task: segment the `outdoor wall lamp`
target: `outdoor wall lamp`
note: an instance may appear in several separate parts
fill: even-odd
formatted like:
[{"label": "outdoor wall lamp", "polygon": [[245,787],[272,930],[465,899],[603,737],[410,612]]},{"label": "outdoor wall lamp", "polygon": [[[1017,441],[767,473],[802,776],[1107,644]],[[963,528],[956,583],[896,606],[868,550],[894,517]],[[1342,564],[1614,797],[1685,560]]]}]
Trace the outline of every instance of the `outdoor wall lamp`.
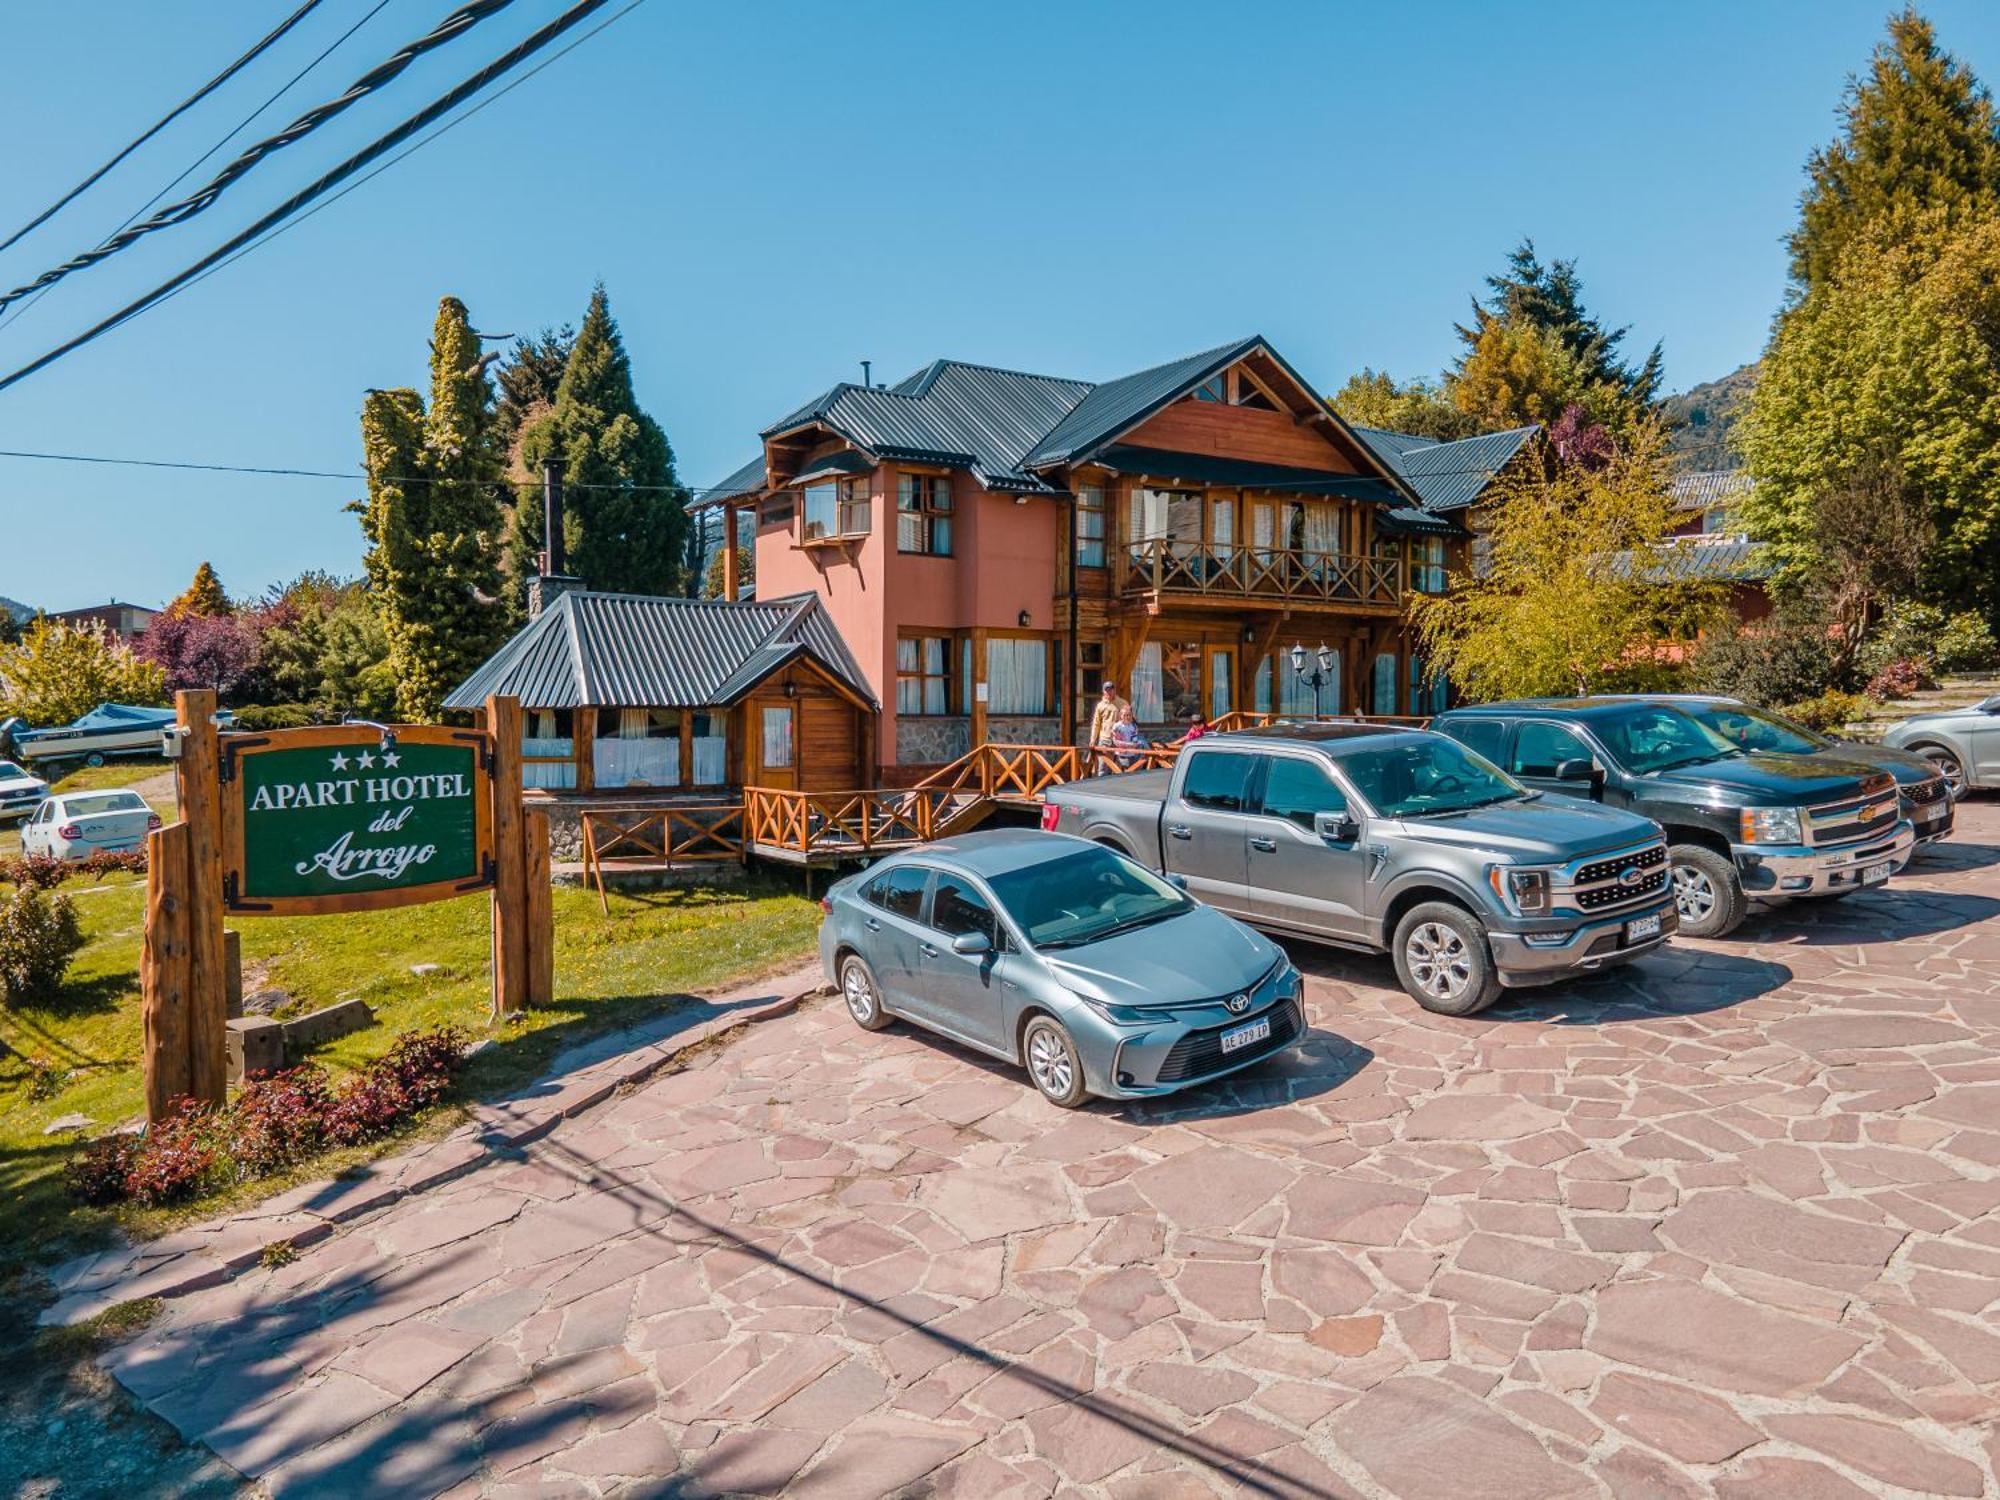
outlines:
[{"label": "outdoor wall lamp", "polygon": [[359,719],[346,719],[343,724],[374,729],[380,734],[380,749],[385,752],[393,749],[397,742],[394,730],[388,726],[377,722]]},{"label": "outdoor wall lamp", "polygon": [[783,694],[787,699],[796,698],[797,686],[794,682],[787,681],[783,686]]},{"label": "outdoor wall lamp", "polygon": [[1030,627],[1032,617],[1030,613],[1027,609],[1022,609],[1018,614],[1017,619],[1018,627],[1025,629]]}]

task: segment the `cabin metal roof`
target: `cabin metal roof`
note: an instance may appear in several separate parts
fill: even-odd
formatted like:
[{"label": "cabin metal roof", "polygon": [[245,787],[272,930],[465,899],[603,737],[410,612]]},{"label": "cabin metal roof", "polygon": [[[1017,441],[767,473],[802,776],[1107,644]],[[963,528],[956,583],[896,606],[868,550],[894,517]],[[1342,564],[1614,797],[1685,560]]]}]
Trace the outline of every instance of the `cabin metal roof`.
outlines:
[{"label": "cabin metal roof", "polygon": [[1444,442],[1378,429],[1357,427],[1353,430],[1388,463],[1417,495],[1426,511],[1448,513],[1465,509],[1479,501],[1496,476],[1541,429],[1534,425]]},{"label": "cabin metal roof", "polygon": [[1676,507],[1681,510],[1705,513],[1711,510],[1729,510],[1747,498],[1755,486],[1752,477],[1744,470],[1701,470],[1679,474],[1672,481],[1670,491]]},{"label": "cabin metal roof", "polygon": [[1392,484],[1375,476],[1346,474],[1245,460],[1227,456],[1114,444],[1096,453],[1091,461],[1119,473],[1190,483],[1339,497],[1395,505],[1402,497]]},{"label": "cabin metal roof", "polygon": [[778,669],[802,657],[809,658],[871,705],[876,703],[865,676],[817,596],[808,594],[769,600],[730,602],[575,590],[563,593],[447,697],[446,708],[477,709],[489,695],[513,695],[528,709],[639,706],[671,708],[724,707],[735,702]]},{"label": "cabin metal roof", "polygon": [[1093,386],[1028,451],[1022,461],[1031,469],[1071,462],[1125,431],[1190,388],[1202,383],[1264,344],[1262,338],[1255,335]]}]

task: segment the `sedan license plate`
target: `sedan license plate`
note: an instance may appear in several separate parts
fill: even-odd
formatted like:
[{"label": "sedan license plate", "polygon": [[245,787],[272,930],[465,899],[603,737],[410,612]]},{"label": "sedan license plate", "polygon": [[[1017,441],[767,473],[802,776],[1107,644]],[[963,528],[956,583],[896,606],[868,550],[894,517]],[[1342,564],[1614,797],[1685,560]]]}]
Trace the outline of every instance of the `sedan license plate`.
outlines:
[{"label": "sedan license plate", "polygon": [[1630,920],[1625,925],[1625,941],[1628,945],[1648,940],[1657,937],[1661,930],[1661,913],[1655,913]]},{"label": "sedan license plate", "polygon": [[1889,877],[1890,867],[1888,863],[1879,863],[1862,868],[1858,882],[1864,887],[1883,883]]},{"label": "sedan license plate", "polygon": [[1228,1054],[1243,1047],[1268,1038],[1272,1032],[1269,1018],[1265,1017],[1224,1033],[1220,1036],[1220,1049],[1223,1054]]}]

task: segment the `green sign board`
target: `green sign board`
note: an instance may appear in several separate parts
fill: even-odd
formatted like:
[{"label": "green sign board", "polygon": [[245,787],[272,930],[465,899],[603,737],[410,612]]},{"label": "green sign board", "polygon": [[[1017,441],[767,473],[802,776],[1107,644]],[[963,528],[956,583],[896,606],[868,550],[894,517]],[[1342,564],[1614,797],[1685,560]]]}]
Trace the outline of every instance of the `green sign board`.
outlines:
[{"label": "green sign board", "polygon": [[375,909],[435,899],[491,886],[491,797],[484,734],[431,727],[400,728],[385,732],[365,725],[223,737],[221,749],[225,769],[224,890],[228,909],[241,912],[328,912]]}]

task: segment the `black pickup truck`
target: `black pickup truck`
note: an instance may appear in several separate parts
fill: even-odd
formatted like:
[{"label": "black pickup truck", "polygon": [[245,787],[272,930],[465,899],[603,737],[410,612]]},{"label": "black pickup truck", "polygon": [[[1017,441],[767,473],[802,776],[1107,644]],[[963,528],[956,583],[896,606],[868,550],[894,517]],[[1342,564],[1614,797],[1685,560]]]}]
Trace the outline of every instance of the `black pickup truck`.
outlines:
[{"label": "black pickup truck", "polygon": [[1896,781],[1880,768],[1835,759],[1745,751],[1677,707],[1623,697],[1515,701],[1449,710],[1431,724],[1533,787],[1638,811],[1664,826],[1682,934],[1695,937],[1721,937],[1742,922],[1751,899],[1839,896],[1883,882],[1908,859],[1914,843],[1913,827],[1902,815]]}]

